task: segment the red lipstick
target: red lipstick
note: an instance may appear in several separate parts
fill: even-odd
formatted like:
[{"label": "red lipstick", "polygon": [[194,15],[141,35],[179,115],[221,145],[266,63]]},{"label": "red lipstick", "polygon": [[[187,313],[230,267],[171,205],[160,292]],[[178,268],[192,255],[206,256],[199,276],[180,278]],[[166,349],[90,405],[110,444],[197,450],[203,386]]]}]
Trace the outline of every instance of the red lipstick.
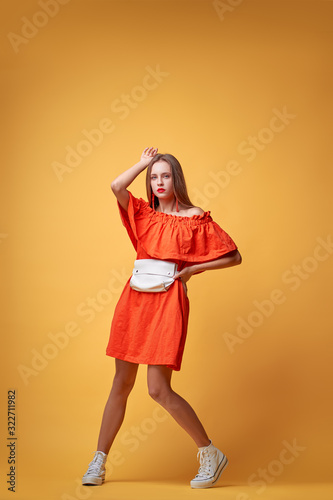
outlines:
[{"label": "red lipstick", "polygon": [[165,192],[165,189],[161,188],[157,190],[158,193],[162,193]]}]

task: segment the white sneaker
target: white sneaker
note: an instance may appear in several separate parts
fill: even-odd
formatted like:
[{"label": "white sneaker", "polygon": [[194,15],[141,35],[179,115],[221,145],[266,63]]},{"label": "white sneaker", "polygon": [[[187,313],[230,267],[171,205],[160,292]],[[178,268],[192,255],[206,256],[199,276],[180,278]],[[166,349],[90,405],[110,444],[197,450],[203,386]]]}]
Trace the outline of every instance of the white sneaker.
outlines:
[{"label": "white sneaker", "polygon": [[96,451],[93,459],[90,463],[87,471],[82,479],[82,485],[100,485],[104,482],[105,478],[105,465],[107,458],[107,454],[101,451]]},{"label": "white sneaker", "polygon": [[207,488],[211,486],[217,482],[223,470],[228,464],[228,460],[226,456],[219,450],[213,446],[212,441],[209,446],[205,447],[199,448],[198,457],[200,461],[200,465],[198,473],[194,479],[190,483],[192,488]]}]

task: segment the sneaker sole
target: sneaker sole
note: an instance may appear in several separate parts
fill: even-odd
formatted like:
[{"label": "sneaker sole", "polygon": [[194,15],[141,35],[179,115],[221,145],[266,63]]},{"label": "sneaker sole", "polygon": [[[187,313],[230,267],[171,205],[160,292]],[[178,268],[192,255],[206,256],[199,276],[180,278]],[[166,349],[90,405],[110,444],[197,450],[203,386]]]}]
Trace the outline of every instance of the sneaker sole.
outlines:
[{"label": "sneaker sole", "polygon": [[92,476],[88,477],[90,476],[87,477],[82,479],[82,485],[90,486],[88,485],[95,486],[102,485],[104,481],[104,478],[96,477]]},{"label": "sneaker sole", "polygon": [[223,471],[229,463],[228,460],[226,456],[224,456],[224,457],[219,465],[215,479],[213,477],[211,480],[204,483],[202,482],[198,482],[198,483],[191,481],[191,487],[195,489],[201,489],[208,488],[216,484],[220,477]]}]

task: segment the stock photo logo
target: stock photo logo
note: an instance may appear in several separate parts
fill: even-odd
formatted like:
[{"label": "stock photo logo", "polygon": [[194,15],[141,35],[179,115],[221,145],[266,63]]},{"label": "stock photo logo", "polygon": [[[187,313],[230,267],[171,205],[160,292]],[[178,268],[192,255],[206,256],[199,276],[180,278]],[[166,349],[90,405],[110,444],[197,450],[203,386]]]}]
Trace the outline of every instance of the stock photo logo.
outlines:
[{"label": "stock photo logo", "polygon": [[234,12],[237,7],[241,5],[244,1],[245,0],[213,0],[212,4],[221,22],[225,19],[225,14],[229,14]]},{"label": "stock photo logo", "polygon": [[[47,341],[41,346],[30,350],[31,358],[29,364],[20,363],[17,367],[18,372],[25,386],[29,385],[31,377],[34,378],[47,368],[50,362],[57,358],[59,354],[71,344],[72,339],[81,335],[84,330],[84,324],[82,324],[82,320],[89,325],[114,301],[121,291],[128,279],[128,271],[123,269],[121,273],[114,269],[111,272],[111,277],[106,285],[91,296],[87,297],[79,303],[75,309],[75,319],[67,322],[62,329],[55,333],[51,332],[47,332]],[[78,322],[77,318],[81,318],[81,323]]]},{"label": "stock photo logo", "polygon": [[[299,445],[296,438],[294,438],[291,443],[286,440],[282,441],[283,448],[281,450],[278,456],[270,461],[265,467],[260,467],[253,473],[249,476],[247,482],[249,486],[256,488],[254,493],[258,496],[265,492],[267,487],[275,481],[278,477],[282,475],[286,468],[288,466],[294,463],[296,459],[300,457],[301,455],[307,448],[306,446]],[[244,492],[239,492],[234,500],[251,500],[253,497]]]},{"label": "stock photo logo", "polygon": [[[245,157],[247,163],[251,163],[256,159],[258,154],[264,151],[273,141],[276,136],[286,130],[286,129],[297,116],[287,111],[287,107],[283,105],[282,110],[275,108],[272,109],[272,116],[269,121],[268,126],[263,127],[254,135],[250,135],[244,140],[239,143],[237,147],[237,152],[241,157]],[[196,188],[192,189],[192,196],[195,204],[202,207],[205,211],[209,206],[211,201],[219,196],[222,190],[226,189],[234,178],[240,175],[244,170],[240,161],[233,159],[227,163],[225,169],[215,172],[209,170],[209,176],[211,180],[204,185],[201,189]]]},{"label": "stock photo logo", "polygon": [[38,3],[41,9],[37,11],[29,18],[25,16],[21,17],[22,24],[20,34],[8,32],[7,37],[15,53],[18,54],[22,45],[28,44],[30,40],[36,37],[41,29],[45,27],[49,22],[52,19],[58,15],[61,10],[61,6],[68,4],[70,0],[40,0]]},{"label": "stock photo logo", "polygon": [[[133,425],[119,436],[117,448],[112,448],[108,455],[107,462],[107,469],[106,480],[111,476],[115,469],[125,464],[129,456],[137,451],[140,447],[142,443],[147,441],[160,428],[160,424],[168,420],[170,417],[166,410],[159,406],[156,406],[150,416],[145,417],[138,425]],[[86,486],[82,486],[82,479],[76,478],[75,482],[76,486],[75,491],[75,497],[66,493],[62,494],[61,500],[84,500],[90,497],[92,491]]]},{"label": "stock photo logo", "polygon": [[330,234],[325,239],[320,237],[315,238],[318,244],[315,246],[312,254],[305,257],[300,264],[294,264],[282,273],[281,278],[282,283],[288,287],[287,292],[280,288],[275,288],[270,292],[269,297],[260,300],[253,300],[254,308],[245,316],[239,316],[235,319],[237,324],[235,333],[223,332],[223,338],[230,353],[234,353],[237,345],[242,345],[245,341],[251,337],[256,330],[263,325],[266,319],[271,317],[277,308],[288,300],[288,291],[294,292],[298,290],[304,282],[308,280],[318,269],[322,263],[329,259],[333,253],[333,242]]},{"label": "stock photo logo", "polygon": [[256,472],[250,475],[248,479],[248,485],[257,487],[256,492],[258,495],[264,492],[269,484],[273,483],[276,479],[278,477],[282,475],[286,466],[292,464],[300,456],[301,452],[306,451],[306,446],[299,445],[294,438],[292,444],[285,440],[282,443],[283,447],[279,454],[279,456],[269,462],[266,468],[258,468]]},{"label": "stock photo logo", "polygon": [[[65,157],[63,162],[57,161],[52,161],[51,166],[59,182],[64,181],[64,176],[71,173],[82,163],[83,159],[89,156],[98,147],[103,143],[105,136],[110,134],[115,131],[116,126],[113,120],[108,117],[104,117],[99,120],[97,127],[89,130],[85,128],[80,131],[83,137],[75,146],[69,145],[65,146]],[[129,93],[123,93],[120,97],[113,100],[110,106],[111,111],[122,121],[126,119],[149,95],[151,91],[156,90],[159,86],[170,73],[161,70],[159,64],[154,68],[148,65],[144,68],[146,72],[140,84],[133,87]]]}]

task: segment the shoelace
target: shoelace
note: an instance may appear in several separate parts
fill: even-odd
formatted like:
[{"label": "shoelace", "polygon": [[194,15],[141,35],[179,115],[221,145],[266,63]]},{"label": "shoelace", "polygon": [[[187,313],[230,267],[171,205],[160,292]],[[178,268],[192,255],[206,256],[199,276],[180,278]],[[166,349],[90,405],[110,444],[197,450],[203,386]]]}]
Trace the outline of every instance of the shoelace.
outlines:
[{"label": "shoelace", "polygon": [[197,457],[200,461],[200,465],[199,470],[197,476],[202,475],[206,476],[210,476],[211,474],[211,457],[209,453],[206,449],[205,449],[198,452]]},{"label": "shoelace", "polygon": [[93,460],[89,465],[86,475],[91,474],[95,475],[99,475],[101,472],[101,467],[103,463],[103,456],[100,454],[99,454],[95,456]]}]

